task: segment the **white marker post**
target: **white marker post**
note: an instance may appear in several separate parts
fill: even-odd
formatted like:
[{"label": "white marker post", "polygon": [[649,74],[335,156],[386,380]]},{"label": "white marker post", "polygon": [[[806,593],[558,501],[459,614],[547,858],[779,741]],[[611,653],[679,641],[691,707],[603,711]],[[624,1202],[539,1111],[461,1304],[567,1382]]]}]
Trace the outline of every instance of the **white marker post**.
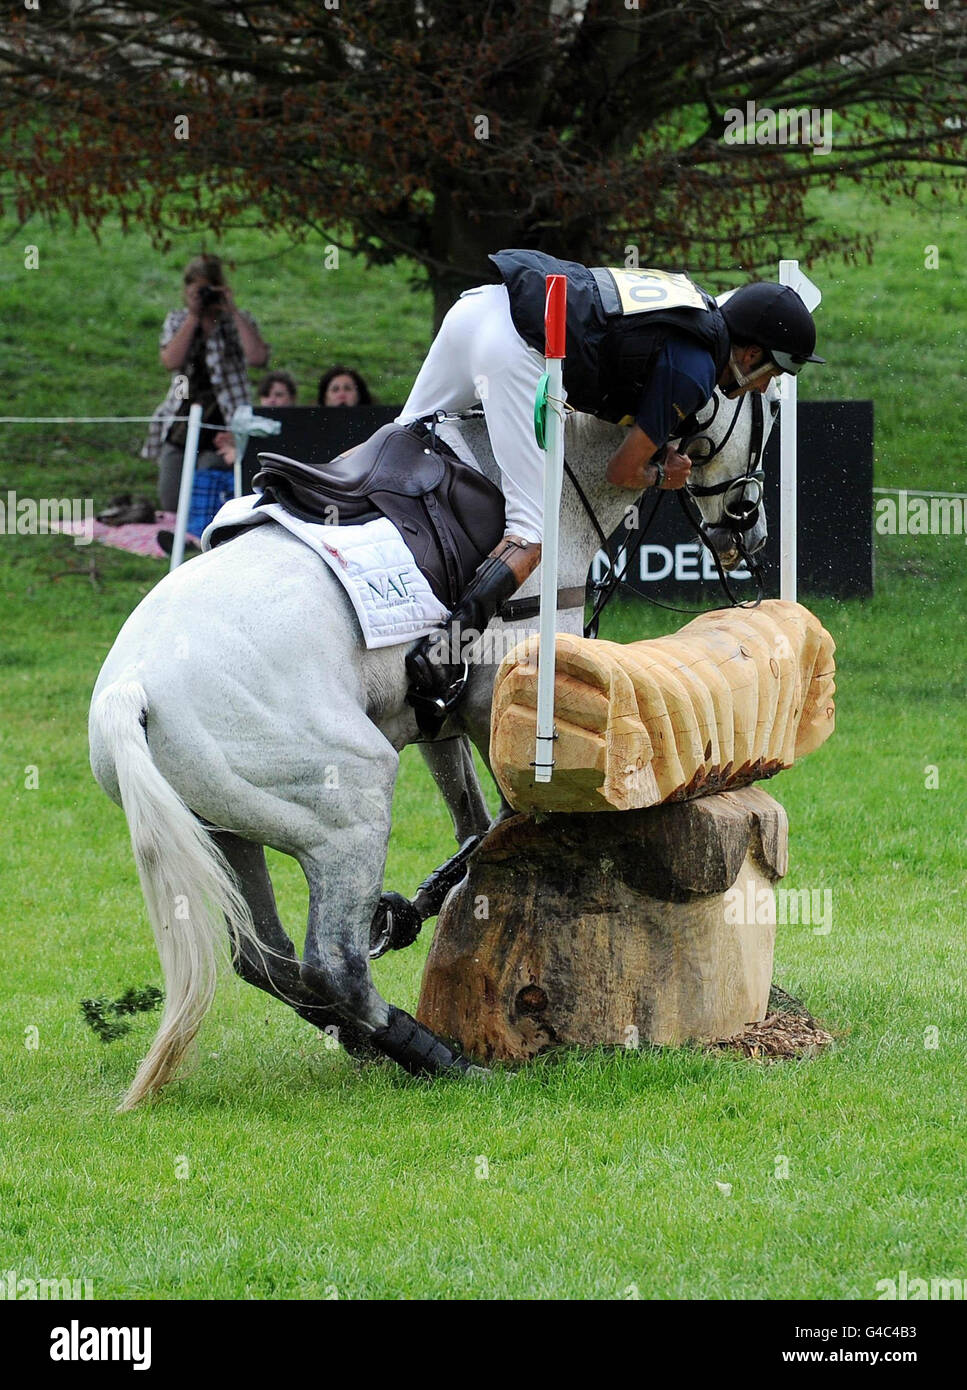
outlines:
[{"label": "white marker post", "polygon": [[[781,379],[780,435],[780,598],[797,601],[797,481],[798,469],[797,446],[797,409],[798,399],[797,376],[786,372]],[[798,260],[781,260],[779,264],[779,283],[792,287],[800,296],[811,313],[821,301],[821,291],[800,269]]]},{"label": "white marker post", "polygon": [[535,762],[535,782],[548,784],[552,778],[554,762],[553,745],[555,737],[553,724],[555,679],[559,517],[563,478],[564,446],[564,409],[563,360],[566,350],[566,278],[562,275],[547,275],[546,281],[545,326],[545,358],[548,377],[545,425],[546,449],[543,494],[543,535],[541,560],[540,611],[540,642],[538,664],[537,728]]},{"label": "white marker post", "polygon": [[173,571],[183,561],[186,533],[197,457],[202,415],[202,405],[195,403],[189,409],[187,431],[180,485],[176,522],[169,567],[169,572]]}]

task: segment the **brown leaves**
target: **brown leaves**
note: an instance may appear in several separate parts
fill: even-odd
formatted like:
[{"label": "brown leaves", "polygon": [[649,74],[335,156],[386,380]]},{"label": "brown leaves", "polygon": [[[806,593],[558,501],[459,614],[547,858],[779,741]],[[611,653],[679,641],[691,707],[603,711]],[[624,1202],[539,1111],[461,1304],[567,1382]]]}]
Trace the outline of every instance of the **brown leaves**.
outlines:
[{"label": "brown leaves", "polygon": [[[550,12],[528,0],[493,0],[484,6],[436,0],[418,6],[363,2],[330,10],[311,0],[256,7],[220,0],[186,9],[181,0],[91,0],[80,10],[30,20],[16,12],[0,44],[0,174],[15,203],[46,213],[64,210],[95,225],[119,209],[159,230],[160,215],[182,224],[192,208],[203,223],[225,225],[243,215],[296,233],[313,224],[342,222],[358,239],[371,240],[377,223],[387,244],[417,252],[438,280],[448,266],[488,274],[472,221],[484,217],[506,244],[531,244],[591,263],[613,261],[634,243],[644,263],[693,264],[700,272],[766,265],[780,239],[807,261],[826,244],[806,216],[807,188],[842,175],[909,187],[904,161],[963,163],[961,137],[941,123],[964,90],[955,24],[943,15],[884,10],[878,0],[791,0],[762,23],[759,12],[723,1],[677,9],[673,25],[664,6],[625,7],[599,0]],[[725,142],[723,112],[754,97],[760,106],[830,108],[835,112],[835,151],[817,158],[811,149]],[[190,115],[191,140],[172,139],[174,114]],[[434,219],[433,203],[444,198],[448,216]]]}]

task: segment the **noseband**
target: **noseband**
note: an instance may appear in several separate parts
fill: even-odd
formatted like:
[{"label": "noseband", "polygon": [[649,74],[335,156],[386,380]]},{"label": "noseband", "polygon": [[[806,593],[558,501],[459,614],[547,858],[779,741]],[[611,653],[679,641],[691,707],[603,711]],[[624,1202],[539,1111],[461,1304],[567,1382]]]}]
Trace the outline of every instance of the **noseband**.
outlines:
[{"label": "noseband", "polygon": [[[743,534],[755,524],[762,501],[764,474],[760,466],[764,435],[764,408],[761,393],[752,393],[753,420],[749,459],[745,473],[715,485],[687,484],[677,491],[678,500],[689,523],[712,557],[720,583],[731,605],[735,607],[757,607],[764,597],[764,578],[761,564],[747,551]],[[627,549],[625,568],[619,573],[617,560],[591,506],[565,458],[565,471],[596,531],[608,561],[608,571],[600,581],[589,580],[592,613],[584,628],[584,637],[596,638],[601,613],[615,593],[628,566],[638,551],[655,518],[664,494],[659,490],[647,521],[641,525]],[[737,597],[731,587],[704,519],[696,504],[686,497],[686,493],[692,497],[725,494],[723,509],[736,550],[747,567],[756,587],[756,599],[750,603]],[[705,432],[715,420],[721,400],[715,395],[712,414],[699,431],[682,439],[682,451],[701,440],[709,447],[705,457],[693,461],[693,467],[704,467],[712,461],[728,442],[736,425],[745,398],[738,402],[728,429],[717,446]],[[646,601],[671,611],[690,613],[704,611],[662,603],[643,592]],[[749,486],[755,489],[755,501],[744,496]],[[643,506],[645,497],[643,493],[637,505]]]}]

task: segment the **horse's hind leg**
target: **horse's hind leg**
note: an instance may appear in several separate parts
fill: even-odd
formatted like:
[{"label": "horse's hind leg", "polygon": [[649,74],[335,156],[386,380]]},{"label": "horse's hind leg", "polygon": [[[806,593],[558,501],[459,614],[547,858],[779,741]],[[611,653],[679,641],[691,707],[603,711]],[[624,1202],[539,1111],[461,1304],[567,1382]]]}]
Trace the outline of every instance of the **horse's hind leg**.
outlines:
[{"label": "horse's hind leg", "polygon": [[232,952],[233,966],[241,978],[288,1004],[303,1019],[316,1029],[337,1028],[340,1041],[355,1055],[373,1056],[363,1031],[346,1024],[344,1018],[310,988],[302,977],[296,952],[279,916],[262,846],[225,831],[211,831],[212,835],[230,865],[251,911],[261,949],[244,940]]},{"label": "horse's hind leg", "polygon": [[462,1073],[470,1069],[469,1063],[408,1014],[387,1002],[378,992],[371,977],[369,959],[370,929],[382,887],[390,824],[390,812],[397,762],[395,752],[391,761],[358,764],[355,778],[352,767],[344,767],[339,798],[345,812],[338,825],[331,826],[326,841],[298,855],[310,887],[309,918],[301,976],[308,987],[330,1002],[342,1018],[342,1025],[363,1030],[370,1045],[413,1073]]}]

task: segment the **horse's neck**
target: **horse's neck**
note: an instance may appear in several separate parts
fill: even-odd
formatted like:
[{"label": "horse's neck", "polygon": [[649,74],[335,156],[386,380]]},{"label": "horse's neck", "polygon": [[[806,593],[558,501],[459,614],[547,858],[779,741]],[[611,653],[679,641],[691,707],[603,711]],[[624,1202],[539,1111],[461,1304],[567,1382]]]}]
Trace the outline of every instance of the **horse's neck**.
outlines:
[{"label": "horse's neck", "polygon": [[[628,509],[636,500],[632,492],[608,484],[605,474],[607,463],[626,435],[624,430],[586,415],[570,414],[564,439],[566,458],[605,536],[610,536],[626,516]],[[559,588],[583,585],[590,564],[601,543],[593,522],[570,480],[565,476],[561,504],[558,579]],[[447,432],[446,437],[460,453],[474,461],[484,474],[499,485],[499,470],[493,456],[485,424],[482,420],[461,421],[458,440]],[[519,596],[527,597],[540,591],[538,570],[520,587]]]}]

